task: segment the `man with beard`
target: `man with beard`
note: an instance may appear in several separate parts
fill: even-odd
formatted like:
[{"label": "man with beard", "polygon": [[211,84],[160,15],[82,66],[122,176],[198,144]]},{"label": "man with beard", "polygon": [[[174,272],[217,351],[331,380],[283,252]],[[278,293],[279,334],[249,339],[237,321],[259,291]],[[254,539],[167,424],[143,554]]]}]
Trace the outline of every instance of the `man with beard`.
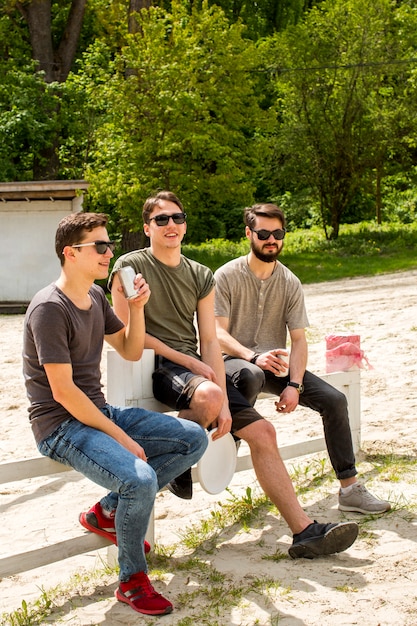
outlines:
[{"label": "man with beard", "polygon": [[[130,252],[119,258],[114,266],[109,284],[116,313],[124,321],[129,313],[118,275],[120,267],[130,266],[145,279],[151,290],[151,296],[145,307],[146,334],[144,347],[153,349],[157,357],[157,367],[153,375],[153,391],[156,398],[179,412],[179,417],[195,421],[205,428],[217,426],[215,437],[220,437],[231,431],[235,438],[246,441],[250,449],[254,469],[261,487],[278,509],[293,533],[293,542],[289,549],[291,558],[312,558],[344,551],[355,541],[359,528],[355,522],[319,523],[311,519],[299,504],[288,473],[279,453],[274,426],[256,411],[225,374],[224,364],[216,333],[214,311],[214,278],[210,269],[184,256],[181,252],[181,245],[187,229],[186,214],[179,198],[171,191],[161,191],[145,201],[142,214],[145,234],[151,239],[149,248]],[[191,470],[171,481],[169,488],[178,497],[189,499],[192,495]]]},{"label": "man with beard", "polygon": [[[227,263],[215,272],[216,286],[215,309],[217,333],[224,356],[226,373],[240,391],[253,406],[259,393],[265,391],[278,396],[276,408],[279,413],[292,413],[299,404],[319,412],[322,418],[329,457],[340,484],[339,497],[339,510],[369,514],[384,513],[390,509],[390,504],[375,497],[358,481],[349,422],[346,396],[306,369],[308,352],[305,331],[308,322],[301,283],[293,273],[278,261],[286,233],[284,213],[276,204],[256,204],[244,210],[245,232],[251,246],[249,254]],[[285,354],[288,331],[291,342],[289,359]],[[285,374],[289,363],[289,372]]]}]

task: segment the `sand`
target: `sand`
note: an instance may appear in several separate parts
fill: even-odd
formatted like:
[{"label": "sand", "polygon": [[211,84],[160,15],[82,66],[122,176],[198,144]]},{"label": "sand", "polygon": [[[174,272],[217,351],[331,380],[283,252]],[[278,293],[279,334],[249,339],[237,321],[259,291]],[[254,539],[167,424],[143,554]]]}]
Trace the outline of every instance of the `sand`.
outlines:
[{"label": "sand", "polygon": [[[354,520],[360,522],[360,538],[344,553],[311,561],[270,557],[287,552],[291,539],[288,527],[276,511],[262,513],[246,529],[234,524],[221,529],[213,541],[207,541],[198,549],[187,549],[179,544],[167,565],[168,575],[152,577],[156,588],[173,602],[176,610],[170,615],[156,618],[141,616],[112,597],[118,578],[115,573],[93,574],[94,568],[102,571],[105,550],[73,558],[0,580],[0,613],[18,610],[24,600],[29,605],[58,585],[63,587],[51,616],[37,623],[81,625],[172,624],[319,626],[333,625],[404,626],[417,624],[416,512],[417,490],[415,469],[417,438],[416,348],[417,340],[417,270],[368,278],[348,279],[305,286],[309,319],[309,369],[318,374],[325,372],[325,334],[360,334],[362,347],[373,369],[361,370],[362,450],[356,459],[361,479],[374,494],[392,501],[393,511],[375,519],[352,513],[346,515],[337,510],[337,483],[327,462],[324,471],[328,478],[320,487],[312,485],[299,499],[309,515],[322,521]],[[104,490],[74,473],[63,474],[2,485],[0,505],[2,520],[0,531],[2,556],[63,540],[79,534],[78,514],[100,498]],[[27,418],[27,403],[21,375],[21,343],[23,315],[0,315],[1,462],[38,456]],[[232,498],[228,491],[213,497],[196,485],[192,502],[181,501],[167,491],[158,495],[156,506],[156,541],[167,551],[181,540],[181,533]],[[275,422],[280,444],[322,434],[321,420],[314,412],[299,408],[291,416],[276,416],[272,400],[262,400],[257,404],[265,416]],[[254,494],[261,494],[252,471],[236,474],[228,489],[239,498],[249,486]],[[307,466],[311,474],[324,464],[325,453],[287,462],[291,472]],[[201,560],[219,573],[220,582],[202,573]],[[187,557],[200,559],[200,565],[183,567]],[[380,453],[391,461],[381,463]],[[78,583],[67,583],[76,574]],[[103,379],[106,385],[105,357]],[[239,599],[226,603],[226,597]],[[5,617],[0,623],[11,624]],[[400,462],[406,456],[407,466]]]}]

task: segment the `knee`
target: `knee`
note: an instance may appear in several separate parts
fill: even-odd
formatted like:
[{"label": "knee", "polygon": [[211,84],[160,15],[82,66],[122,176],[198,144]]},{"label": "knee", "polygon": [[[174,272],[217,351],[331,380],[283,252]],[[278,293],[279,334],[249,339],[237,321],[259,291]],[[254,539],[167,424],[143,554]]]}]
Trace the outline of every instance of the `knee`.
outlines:
[{"label": "knee", "polygon": [[134,471],[131,473],[129,478],[125,480],[120,493],[121,496],[134,495],[137,497],[142,498],[145,493],[147,498],[151,497],[155,498],[159,488],[157,476],[153,468],[147,463],[138,458],[134,462]]},{"label": "knee", "polygon": [[337,389],[333,388],[327,399],[327,412],[334,416],[336,415],[346,417],[348,410],[347,399],[345,395]]},{"label": "knee", "polygon": [[190,453],[194,454],[198,454],[199,458],[203,454],[208,444],[208,440],[206,432],[202,426],[195,422],[184,420],[184,426],[187,431],[187,436],[190,449]]},{"label": "knee", "polygon": [[154,469],[146,462],[139,458],[134,461],[135,466],[135,470],[133,478],[131,482],[131,488],[141,493],[145,493],[156,496],[159,489],[158,482],[158,478]]},{"label": "knee", "polygon": [[241,438],[247,441],[248,444],[251,449],[273,448],[277,448],[277,438],[275,428],[269,421],[262,419],[252,423],[250,426],[243,430]]},{"label": "knee", "polygon": [[264,387],[265,381],[265,376],[263,370],[258,367],[243,367],[240,371],[237,385],[240,392],[249,400],[252,405],[255,402],[257,397]]},{"label": "knee", "polygon": [[260,432],[259,437],[261,440],[275,445],[277,441],[276,431],[273,425],[269,421],[265,420],[260,420],[259,423]]},{"label": "knee", "polygon": [[193,399],[190,408],[194,410],[197,410],[200,417],[199,423],[206,429],[218,417],[224,402],[224,395],[222,389],[216,384],[210,381],[206,381],[198,386],[193,396]]}]

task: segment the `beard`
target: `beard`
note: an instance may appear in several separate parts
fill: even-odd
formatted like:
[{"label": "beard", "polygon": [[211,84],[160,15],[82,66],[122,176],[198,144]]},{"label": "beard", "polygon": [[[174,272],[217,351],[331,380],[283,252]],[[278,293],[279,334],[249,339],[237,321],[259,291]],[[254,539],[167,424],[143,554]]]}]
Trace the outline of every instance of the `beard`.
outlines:
[{"label": "beard", "polygon": [[263,252],[263,246],[255,244],[253,238],[251,241],[251,250],[256,258],[263,262],[270,263],[275,262],[282,250],[283,246],[283,241],[280,248],[276,243],[276,248],[267,252]]}]

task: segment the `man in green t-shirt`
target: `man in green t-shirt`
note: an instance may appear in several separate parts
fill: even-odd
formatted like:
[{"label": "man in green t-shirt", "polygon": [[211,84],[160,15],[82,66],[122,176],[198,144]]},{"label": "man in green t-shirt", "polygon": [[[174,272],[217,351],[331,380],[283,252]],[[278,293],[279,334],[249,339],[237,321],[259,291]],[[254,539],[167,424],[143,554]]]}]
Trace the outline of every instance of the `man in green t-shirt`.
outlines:
[{"label": "man in green t-shirt", "polygon": [[[128,305],[117,273],[121,267],[130,266],[144,277],[151,290],[151,296],[145,307],[146,336],[145,347],[154,350],[158,358],[158,366],[153,375],[155,397],[177,411],[180,417],[195,421],[204,427],[218,427],[213,438],[219,438],[231,431],[235,438],[245,440],[249,445],[254,469],[260,484],[267,495],[280,511],[293,533],[293,543],[289,550],[290,556],[312,558],[345,550],[355,541],[358,531],[357,523],[320,524],[310,519],[300,506],[285,466],[279,454],[274,427],[256,411],[225,374],[224,364],[216,332],[214,312],[214,277],[210,269],[187,258],[181,252],[181,244],[187,228],[185,212],[179,199],[172,192],[164,191],[146,200],[143,210],[144,233],[150,238],[150,248],[127,253],[118,259],[109,280],[115,311],[122,320],[126,319]],[[179,476],[170,486],[172,492],[188,500],[192,493],[191,472],[184,476]]]}]

